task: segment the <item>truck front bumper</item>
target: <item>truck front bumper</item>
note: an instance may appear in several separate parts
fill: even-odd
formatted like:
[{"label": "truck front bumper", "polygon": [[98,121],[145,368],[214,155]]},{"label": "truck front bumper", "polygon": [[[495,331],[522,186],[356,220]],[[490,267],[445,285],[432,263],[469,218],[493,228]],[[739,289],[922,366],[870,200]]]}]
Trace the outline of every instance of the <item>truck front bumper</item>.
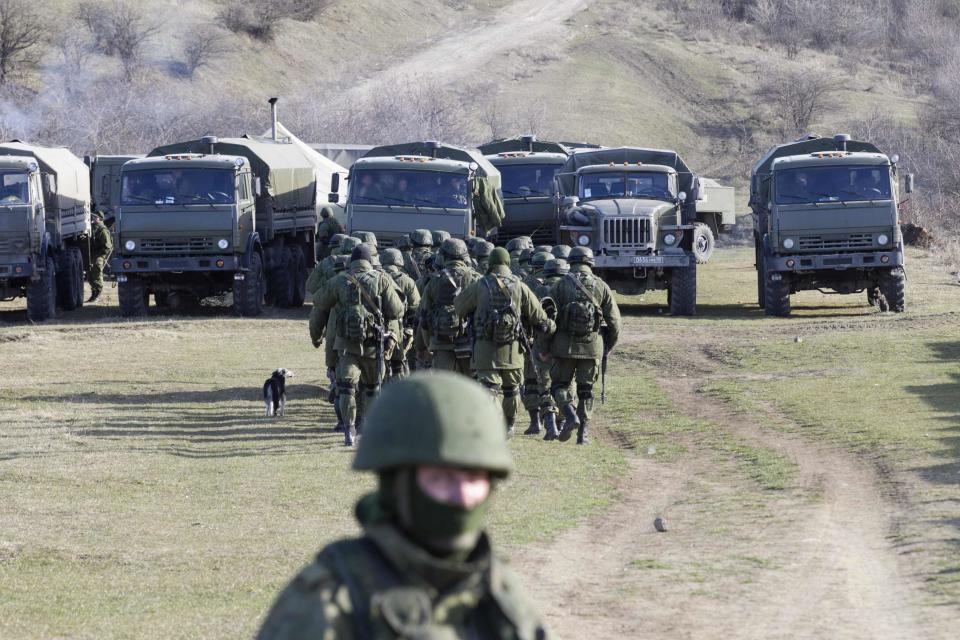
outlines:
[{"label": "truck front bumper", "polygon": [[163,273],[204,272],[212,271],[227,273],[240,270],[240,256],[232,255],[205,255],[203,256],[171,257],[137,256],[123,257],[115,257],[110,260],[111,269],[115,275]]},{"label": "truck front bumper", "polygon": [[11,259],[9,256],[4,261],[0,262],[0,284],[10,280],[15,279],[30,278],[34,273],[34,265],[27,257],[15,256]]},{"label": "truck front bumper", "polygon": [[836,270],[886,268],[904,265],[904,257],[902,251],[896,250],[862,253],[812,254],[782,255],[767,257],[767,269],[771,272],[791,272],[825,270]]},{"label": "truck front bumper", "polygon": [[610,269],[656,268],[686,267],[690,265],[690,255],[683,253],[674,254],[659,254],[624,256],[613,256],[600,254],[595,257],[595,268]]}]

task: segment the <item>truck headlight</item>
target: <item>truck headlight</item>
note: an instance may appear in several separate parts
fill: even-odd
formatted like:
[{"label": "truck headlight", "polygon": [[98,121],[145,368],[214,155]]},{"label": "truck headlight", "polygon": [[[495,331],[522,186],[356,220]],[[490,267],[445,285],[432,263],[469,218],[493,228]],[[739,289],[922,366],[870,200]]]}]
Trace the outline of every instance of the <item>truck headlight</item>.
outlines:
[{"label": "truck headlight", "polygon": [[125,242],[124,246],[125,250],[129,251],[133,251],[136,247],[136,243],[132,240],[129,240]]},{"label": "truck headlight", "polygon": [[226,250],[229,245],[229,243],[227,239],[220,239],[217,244],[217,246],[222,250]]},{"label": "truck headlight", "polygon": [[787,238],[783,240],[783,247],[786,249],[791,249],[793,248],[795,244],[794,240],[790,238]]},{"label": "truck headlight", "polygon": [[676,241],[676,236],[671,233],[667,233],[663,238],[665,244],[670,245],[674,245]]},{"label": "truck headlight", "polygon": [[880,234],[877,238],[877,240],[878,244],[882,245],[886,245],[889,241],[889,237],[885,234]]},{"label": "truck headlight", "polygon": [[577,241],[580,246],[586,246],[590,244],[591,240],[588,235],[583,234],[583,235],[578,236]]}]

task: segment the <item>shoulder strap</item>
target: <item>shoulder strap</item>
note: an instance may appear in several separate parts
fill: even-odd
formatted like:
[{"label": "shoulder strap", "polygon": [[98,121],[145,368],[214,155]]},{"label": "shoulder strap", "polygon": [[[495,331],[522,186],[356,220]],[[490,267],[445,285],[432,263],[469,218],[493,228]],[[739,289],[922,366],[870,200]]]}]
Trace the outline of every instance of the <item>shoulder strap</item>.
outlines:
[{"label": "shoulder strap", "polygon": [[381,312],[379,303],[373,300],[366,289],[354,275],[348,271],[344,271],[346,278],[356,284],[362,296],[370,306],[372,311],[378,314]]},{"label": "shoulder strap", "polygon": [[565,275],[565,277],[571,280],[574,284],[587,298],[589,302],[599,309],[600,305],[596,301],[594,297],[591,292],[587,290],[583,283],[572,273]]}]

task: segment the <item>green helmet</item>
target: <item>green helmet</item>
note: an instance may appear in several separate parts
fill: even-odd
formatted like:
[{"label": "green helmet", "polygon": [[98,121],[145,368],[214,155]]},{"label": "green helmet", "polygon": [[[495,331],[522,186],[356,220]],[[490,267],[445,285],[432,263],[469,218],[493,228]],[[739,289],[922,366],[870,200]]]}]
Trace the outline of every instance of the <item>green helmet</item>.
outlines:
[{"label": "green helmet", "polygon": [[476,243],[476,253],[475,258],[484,258],[489,257],[495,246],[493,243],[486,241],[483,241]]},{"label": "green helmet", "polygon": [[477,247],[481,241],[481,239],[474,236],[468,236],[465,240],[465,244],[467,245],[470,256],[474,256]]},{"label": "green helmet", "polygon": [[380,256],[381,262],[384,267],[389,266],[394,266],[402,268],[404,265],[404,260],[400,250],[393,248],[389,248],[384,250]]},{"label": "green helmet", "polygon": [[330,218],[333,214],[332,208],[328,206],[321,207],[320,215],[322,219],[326,219]]},{"label": "green helmet", "polygon": [[542,251],[534,254],[530,260],[530,266],[536,269],[543,269],[548,261],[551,261],[555,259],[550,253]]},{"label": "green helmet", "polygon": [[346,234],[340,233],[336,233],[331,236],[328,241],[327,246],[330,248],[339,247],[343,239],[347,237]]},{"label": "green helmet", "polygon": [[497,477],[506,477],[513,470],[513,461],[506,442],[506,428],[502,411],[491,400],[489,391],[463,375],[435,370],[429,373],[419,373],[385,386],[381,394],[373,403],[364,419],[363,433],[353,464],[355,470],[380,472],[396,468],[423,465],[452,466],[460,468],[486,470]]},{"label": "green helmet", "polygon": [[534,248],[534,254],[542,252],[551,253],[552,247],[551,245],[539,245]]},{"label": "green helmet", "polygon": [[569,256],[572,249],[569,245],[562,244],[553,246],[551,252],[554,256],[556,258],[567,260]]},{"label": "green helmet", "polygon": [[441,245],[440,252],[444,259],[465,260],[469,258],[468,249],[464,241],[457,238],[446,238]]},{"label": "green helmet", "polygon": [[414,247],[433,247],[433,240],[432,233],[426,229],[415,229],[409,236]]},{"label": "green helmet", "polygon": [[443,230],[435,230],[431,232],[433,240],[433,248],[441,248],[445,240],[449,239],[452,235],[448,232]]},{"label": "green helmet", "polygon": [[564,258],[554,258],[553,260],[549,260],[544,267],[544,275],[548,276],[561,275],[566,275],[570,269],[569,264]]},{"label": "green helmet", "polygon": [[511,253],[515,250],[520,250],[528,248],[532,249],[534,245],[531,238],[528,236],[519,236],[508,241],[506,247],[507,251]]},{"label": "green helmet", "polygon": [[403,235],[398,238],[396,242],[396,247],[401,251],[410,249],[414,246],[409,237],[410,236]]},{"label": "green helmet", "polygon": [[359,238],[352,236],[347,236],[341,241],[340,252],[342,255],[349,256],[356,247],[363,243]]},{"label": "green helmet", "polygon": [[534,252],[532,248],[524,248],[520,253],[518,260],[520,264],[524,264],[529,262]]},{"label": "green helmet", "polygon": [[376,236],[373,232],[367,231],[356,231],[353,235],[358,238],[363,242],[371,245],[375,247],[378,243]]},{"label": "green helmet", "polygon": [[592,266],[594,263],[594,255],[592,250],[587,247],[576,247],[571,250],[568,261],[571,265],[578,264],[586,264]]}]

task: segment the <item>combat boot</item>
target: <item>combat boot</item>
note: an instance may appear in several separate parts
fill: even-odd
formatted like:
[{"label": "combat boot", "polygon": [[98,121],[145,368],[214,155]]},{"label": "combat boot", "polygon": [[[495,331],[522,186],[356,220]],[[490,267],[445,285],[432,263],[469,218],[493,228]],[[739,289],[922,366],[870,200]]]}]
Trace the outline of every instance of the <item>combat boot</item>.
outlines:
[{"label": "combat boot", "polygon": [[561,408],[564,415],[564,423],[562,428],[559,433],[558,437],[559,441],[564,442],[568,441],[571,437],[573,429],[580,426],[580,422],[575,409],[572,403],[568,403]]},{"label": "combat boot", "polygon": [[353,425],[346,424],[344,430],[344,445],[348,447],[352,447],[355,443],[357,438],[355,429]]},{"label": "combat boot", "polygon": [[552,441],[558,439],[558,432],[556,422],[556,415],[552,410],[545,413],[544,421],[544,425],[546,429],[546,433],[544,437],[544,441]]},{"label": "combat boot", "polygon": [[91,295],[89,299],[85,302],[90,303],[96,302],[100,297],[102,292],[102,290],[94,290]]},{"label": "combat boot", "polygon": [[530,425],[524,433],[523,435],[538,435],[541,431],[541,415],[539,409],[529,411],[530,417]]},{"label": "combat boot", "polygon": [[576,443],[579,445],[589,444],[588,433],[588,422],[585,420],[583,420],[580,425],[578,430]]}]

